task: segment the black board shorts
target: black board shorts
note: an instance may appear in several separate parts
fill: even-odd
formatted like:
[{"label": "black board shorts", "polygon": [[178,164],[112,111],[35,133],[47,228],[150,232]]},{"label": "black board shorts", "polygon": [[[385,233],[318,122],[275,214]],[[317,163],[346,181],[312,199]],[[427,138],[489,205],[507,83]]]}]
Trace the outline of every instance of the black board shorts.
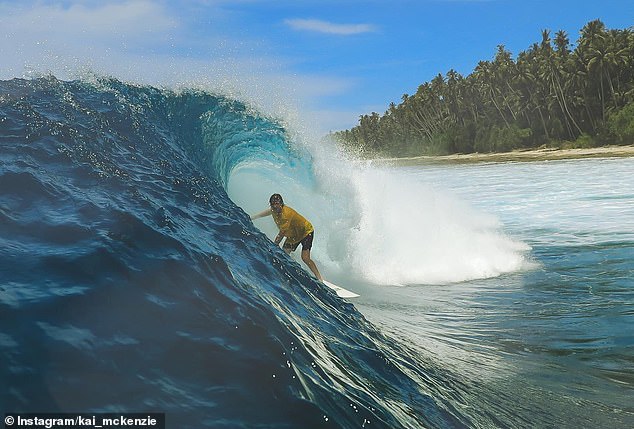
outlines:
[{"label": "black board shorts", "polygon": [[305,250],[311,250],[313,242],[314,235],[314,231],[310,233],[299,242],[295,243],[288,243],[288,240],[286,240],[283,246],[284,249],[290,249],[291,251],[295,251],[299,245],[300,244],[302,244],[302,251]]}]

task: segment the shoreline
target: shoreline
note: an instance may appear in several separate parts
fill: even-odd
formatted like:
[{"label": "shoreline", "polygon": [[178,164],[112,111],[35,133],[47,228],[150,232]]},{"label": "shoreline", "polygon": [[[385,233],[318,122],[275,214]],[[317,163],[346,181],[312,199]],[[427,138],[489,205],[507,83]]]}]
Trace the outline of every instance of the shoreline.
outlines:
[{"label": "shoreline", "polygon": [[596,158],[634,157],[634,145],[618,146],[614,145],[601,147],[589,148],[561,149],[551,148],[528,150],[519,150],[510,152],[492,153],[455,154],[449,155],[407,157],[403,158],[382,158],[370,160],[372,162],[378,162],[402,166],[426,164],[459,164],[482,163],[513,162],[523,162],[557,160],[573,159]]}]

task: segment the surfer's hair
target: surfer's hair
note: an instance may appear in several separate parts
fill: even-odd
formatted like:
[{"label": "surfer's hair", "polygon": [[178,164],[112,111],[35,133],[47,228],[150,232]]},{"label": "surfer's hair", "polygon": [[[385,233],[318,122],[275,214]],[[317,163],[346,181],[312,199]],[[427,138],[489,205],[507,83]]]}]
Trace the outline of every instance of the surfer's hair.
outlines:
[{"label": "surfer's hair", "polygon": [[284,203],[281,195],[276,193],[276,194],[271,195],[270,199],[269,200],[270,205],[272,205],[274,203],[278,203],[282,205],[283,207]]}]

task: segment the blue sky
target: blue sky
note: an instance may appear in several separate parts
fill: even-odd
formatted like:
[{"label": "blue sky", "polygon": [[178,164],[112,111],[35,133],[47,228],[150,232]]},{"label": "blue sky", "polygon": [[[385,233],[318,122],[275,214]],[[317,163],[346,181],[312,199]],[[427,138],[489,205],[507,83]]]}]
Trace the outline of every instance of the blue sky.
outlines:
[{"label": "blue sky", "polygon": [[599,1],[479,0],[194,0],[187,1],[143,0],[22,1],[6,2],[0,1],[0,78],[31,76],[49,72],[61,78],[73,78],[89,70],[137,82],[171,87],[197,86],[248,99],[274,114],[296,116],[308,126],[319,132],[353,127],[361,114],[385,111],[390,102],[399,102],[402,94],[415,92],[417,86],[452,68],[465,75],[471,72],[479,60],[492,58],[498,44],[504,44],[514,55],[541,39],[541,29],[565,30],[574,44],[582,26],[590,20],[601,19],[610,28],[624,28],[634,25],[634,0]]}]

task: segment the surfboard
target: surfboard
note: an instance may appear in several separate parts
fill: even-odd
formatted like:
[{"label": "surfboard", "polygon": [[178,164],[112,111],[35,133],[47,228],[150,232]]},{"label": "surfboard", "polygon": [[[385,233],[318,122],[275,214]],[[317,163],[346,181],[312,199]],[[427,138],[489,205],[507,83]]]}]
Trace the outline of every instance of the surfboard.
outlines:
[{"label": "surfboard", "polygon": [[361,296],[357,294],[344,288],[325,280],[321,281],[327,286],[336,292],[336,293],[339,297],[346,298],[355,298]]}]

